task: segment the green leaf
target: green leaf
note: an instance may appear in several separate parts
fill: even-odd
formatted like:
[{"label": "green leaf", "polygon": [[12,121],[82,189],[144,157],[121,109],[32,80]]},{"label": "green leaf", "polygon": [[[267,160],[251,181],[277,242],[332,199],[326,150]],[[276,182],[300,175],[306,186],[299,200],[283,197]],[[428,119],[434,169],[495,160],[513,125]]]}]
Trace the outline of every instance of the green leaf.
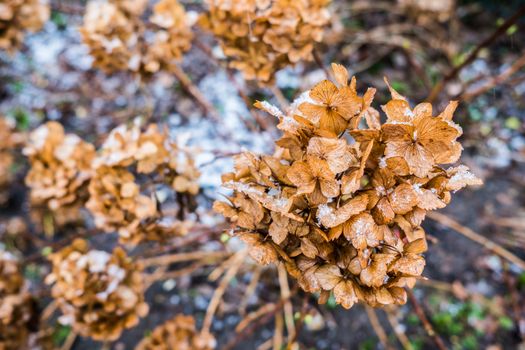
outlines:
[{"label": "green leaf", "polygon": [[59,30],[64,30],[67,26],[67,21],[65,15],[57,11],[53,11],[51,15],[51,19],[55,24]]},{"label": "green leaf", "polygon": [[17,108],[12,112],[11,113],[12,117],[15,119],[17,127],[19,130],[24,131],[28,130],[30,125],[30,118],[28,112],[23,109],[19,108]]},{"label": "green leaf", "polygon": [[335,309],[337,306],[337,302],[336,304],[335,298],[332,293],[331,293],[326,303],[326,306],[331,309]]},{"label": "green leaf", "polygon": [[505,122],[505,127],[509,129],[516,130],[520,129],[520,128],[522,124],[520,120],[517,117],[513,116],[508,118],[507,118]]},{"label": "green leaf", "polygon": [[518,28],[519,27],[515,24],[513,25],[507,29],[506,33],[509,37],[510,36],[517,32]]},{"label": "green leaf", "polygon": [[462,345],[462,349],[471,350],[475,350],[479,348],[478,345],[478,341],[476,337],[472,335],[469,335],[465,337],[461,343]]},{"label": "green leaf", "polygon": [[414,314],[412,313],[408,315],[406,320],[409,325],[415,326],[420,324],[420,322],[419,318]]},{"label": "green leaf", "polygon": [[226,233],[222,233],[224,234],[221,234],[220,239],[222,243],[225,243],[229,241],[231,237]]},{"label": "green leaf", "polygon": [[46,257],[50,255],[53,251],[52,247],[48,246],[47,246],[43,248],[42,247],[41,254],[45,257]]},{"label": "green leaf", "polygon": [[523,272],[519,275],[518,282],[518,286],[520,289],[524,289],[525,287],[525,272]]},{"label": "green leaf", "polygon": [[377,341],[374,339],[366,339],[366,340],[360,343],[358,348],[360,349],[358,350],[372,350],[376,348]]},{"label": "green leaf", "polygon": [[499,324],[501,328],[507,331],[514,329],[514,323],[512,319],[507,316],[503,316],[499,318]]},{"label": "green leaf", "polygon": [[66,326],[59,324],[57,324],[53,333],[52,338],[54,344],[58,346],[63,344],[69,335],[71,331],[71,327],[70,326]]}]

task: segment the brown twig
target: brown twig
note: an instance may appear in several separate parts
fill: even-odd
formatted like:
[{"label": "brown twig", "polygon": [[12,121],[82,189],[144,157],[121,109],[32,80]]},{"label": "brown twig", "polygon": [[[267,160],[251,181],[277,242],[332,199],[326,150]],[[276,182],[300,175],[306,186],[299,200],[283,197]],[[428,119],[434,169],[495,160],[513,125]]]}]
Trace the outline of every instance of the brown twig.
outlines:
[{"label": "brown twig", "polygon": [[461,95],[460,100],[469,101],[478,96],[499,85],[506,81],[523,67],[525,66],[525,54],[519,58],[510,66],[504,71],[498,75],[490,78],[483,84],[475,89],[471,91],[467,91]]},{"label": "brown twig", "polygon": [[235,329],[235,332],[239,333],[243,331],[252,323],[264,315],[268,313],[272,312],[277,308],[277,304],[273,303],[268,303],[262,305],[262,306],[246,315],[237,325]]},{"label": "brown twig", "polygon": [[249,285],[247,287],[242,300],[239,307],[239,312],[241,315],[245,315],[247,306],[250,299],[254,294],[256,290],[258,284],[262,273],[262,267],[260,266],[256,266],[251,277]]},{"label": "brown twig", "polygon": [[[49,243],[46,247],[50,248],[54,251],[66,246],[70,244],[73,240],[83,238],[81,239],[85,239],[105,232],[102,230],[96,229],[92,229],[77,233],[69,236],[55,242]],[[22,264],[25,265],[45,259],[45,257],[41,251],[28,256],[24,260],[23,258]]]},{"label": "brown twig", "polygon": [[400,325],[397,317],[394,313],[393,311],[394,309],[389,308],[385,309],[385,310],[387,318],[397,338],[405,350],[413,350],[413,346],[411,344],[409,339],[405,333],[402,326]]},{"label": "brown twig", "polygon": [[206,225],[196,224],[191,229],[190,233],[182,237],[178,237],[170,241],[169,244],[159,244],[147,250],[140,252],[140,257],[145,258],[156,256],[160,254],[167,253],[175,249],[178,249],[192,245],[194,243],[208,241],[219,235],[231,225],[226,224],[222,224],[212,227]]},{"label": "brown twig", "polygon": [[[237,333],[236,337],[235,337],[222,348],[222,350],[231,350],[242,340],[254,333],[257,329],[265,324],[270,321],[272,317],[284,307],[285,300],[281,299],[275,306],[272,311],[267,313],[263,316],[258,318],[255,322],[251,323],[251,326],[246,328],[241,332]],[[292,291],[293,295],[297,290],[295,287]]]},{"label": "brown twig", "polygon": [[283,334],[283,330],[284,326],[283,317],[281,313],[277,313],[275,317],[275,329],[272,344],[273,342],[273,350],[281,350],[283,346],[284,339]]},{"label": "brown twig", "polygon": [[471,229],[462,225],[458,222],[441,213],[435,212],[430,212],[426,215],[431,219],[447,227],[452,229],[488,249],[494,253],[518,266],[520,269],[525,270],[525,261],[499,245],[485,237],[475,232]]},{"label": "brown twig", "polygon": [[211,259],[214,260],[218,258],[223,258],[232,254],[227,252],[207,251],[193,251],[195,252],[174,253],[176,254],[165,255],[149,258],[139,260],[142,266],[146,267],[162,265],[167,265],[175,263],[191,261],[192,260],[200,260],[207,261]]},{"label": "brown twig", "polygon": [[270,87],[270,91],[273,93],[277,100],[282,110],[286,110],[289,106],[289,102],[280,89],[277,85],[273,85],[271,86]]},{"label": "brown twig", "polygon": [[232,71],[226,64],[222,64],[213,54],[212,50],[207,46],[202,43],[196,36],[193,41],[195,46],[201,50],[215,65],[225,70],[228,78],[233,85],[237,89],[238,94],[245,103],[252,117],[257,123],[262,130],[267,130],[270,128],[270,124],[268,123],[268,119],[263,117],[259,112],[253,109],[253,104],[248,96],[243,91],[236,80]]},{"label": "brown twig", "polygon": [[326,79],[331,80],[331,76],[329,71],[325,66],[318,51],[314,48],[312,51],[312,53],[314,60],[318,66],[322,69],[326,77]]},{"label": "brown twig", "polygon": [[60,350],[70,350],[73,345],[77,337],[77,335],[75,332],[71,331],[67,337],[64,343],[60,348]]},{"label": "brown twig", "polygon": [[407,288],[406,290],[408,298],[414,308],[415,313],[422,323],[425,330],[428,336],[431,337],[434,342],[439,350],[446,350],[446,346],[441,338],[435,331],[433,327],[426,316],[424,311],[411,290]]},{"label": "brown twig", "polygon": [[[503,278],[509,292],[510,297],[510,301],[512,309],[512,315],[517,325],[525,324],[525,314],[523,314],[521,309],[519,293],[517,289],[516,282],[515,278],[512,277],[509,271],[509,267],[507,262],[502,261],[503,269]],[[525,339],[525,331],[524,327],[518,326],[519,333],[522,343]]]},{"label": "brown twig", "polygon": [[289,299],[291,296],[288,280],[288,275],[286,270],[283,264],[279,264],[277,269],[281,295],[281,298],[286,301],[284,305],[284,310],[285,322],[287,330],[288,335],[291,339],[295,337],[296,331],[294,320],[293,307],[291,302]]},{"label": "brown twig", "polygon": [[365,305],[365,309],[367,313],[368,317],[373,329],[378,337],[382,345],[385,349],[389,350],[393,349],[391,345],[389,344],[387,335],[379,320],[375,311],[371,306]]},{"label": "brown twig", "polygon": [[491,45],[498,38],[502,35],[524,15],[525,15],[525,5],[523,5],[488,37],[477,45],[476,47],[467,57],[462,63],[455,67],[441,80],[433,88],[426,100],[431,103],[437,98],[448,82],[456,78],[460,71],[475,60],[482,49]]},{"label": "brown twig", "polygon": [[203,323],[202,331],[206,333],[210,331],[214,315],[219,305],[223,295],[228,285],[237,272],[241,266],[243,261],[248,253],[249,250],[245,249],[238,252],[234,255],[235,259],[232,264],[228,269],[223,277],[214,293],[206,311],[205,317]]},{"label": "brown twig", "polygon": [[51,4],[51,9],[54,11],[64,13],[68,15],[72,15],[83,16],[85,11],[85,7],[66,3],[64,3],[61,1],[52,1]]},{"label": "brown twig", "polygon": [[183,70],[176,64],[170,65],[170,72],[173,73],[180,83],[182,88],[194,98],[196,102],[200,105],[205,112],[207,114],[216,121],[220,121],[221,118],[220,115],[215,108],[204,96],[200,91],[193,83]]}]

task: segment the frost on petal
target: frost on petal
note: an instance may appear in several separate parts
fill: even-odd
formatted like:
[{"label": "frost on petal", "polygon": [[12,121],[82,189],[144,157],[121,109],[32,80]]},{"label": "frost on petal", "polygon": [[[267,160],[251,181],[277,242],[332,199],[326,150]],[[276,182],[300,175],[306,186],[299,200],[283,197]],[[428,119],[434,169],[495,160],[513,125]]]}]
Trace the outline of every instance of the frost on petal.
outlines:
[{"label": "frost on petal", "polygon": [[335,209],[328,204],[323,204],[318,207],[317,216],[319,223],[325,227],[330,228],[337,226],[343,223],[348,220],[351,216],[356,215],[360,213],[366,209],[368,202],[368,198],[365,194],[352,199],[340,207]]},{"label": "frost on petal", "polygon": [[463,188],[467,186],[482,185],[483,181],[470,172],[469,168],[463,165],[447,169],[447,175],[450,177],[447,183],[447,190],[456,191]]}]

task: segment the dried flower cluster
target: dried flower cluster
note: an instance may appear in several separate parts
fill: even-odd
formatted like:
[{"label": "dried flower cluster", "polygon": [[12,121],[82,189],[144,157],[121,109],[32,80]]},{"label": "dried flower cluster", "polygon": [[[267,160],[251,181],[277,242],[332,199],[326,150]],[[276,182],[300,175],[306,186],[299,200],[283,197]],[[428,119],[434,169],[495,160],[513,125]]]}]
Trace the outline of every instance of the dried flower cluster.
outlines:
[{"label": "dried flower cluster", "polygon": [[[174,236],[186,234],[192,223],[183,220],[184,206],[188,206],[199,190],[197,179],[199,174],[190,155],[169,140],[166,133],[160,132],[155,125],[151,125],[143,133],[138,124],[128,126],[122,125],[111,132],[94,162],[94,175],[89,186],[90,198],[86,205],[94,216],[96,226],[109,232],[118,231],[121,242],[135,244],[145,240],[164,240]],[[166,187],[176,194],[179,205],[178,220],[168,220],[159,208],[161,203],[159,192]]]},{"label": "dried flower cluster", "polygon": [[125,0],[96,0],[88,3],[83,25],[80,29],[84,43],[90,47],[91,55],[94,59],[93,65],[109,73],[117,71],[129,71],[145,75],[157,72],[162,69],[168,70],[173,61],[179,60],[185,52],[190,49],[192,37],[191,26],[191,18],[177,0],[161,0],[154,6],[153,13],[148,22],[142,21],[148,2],[144,0],[135,1]]},{"label": "dried flower cluster", "polygon": [[273,81],[275,72],[289,65],[294,64],[302,60],[310,60],[314,43],[322,40],[325,26],[329,23],[330,15],[327,9],[330,0],[301,0],[297,1],[281,0],[252,0],[242,1],[220,0],[207,0],[209,11],[200,21],[202,26],[212,32],[220,41],[224,53],[230,60],[230,66],[243,72],[245,78],[267,84]]},{"label": "dried flower cluster", "polygon": [[12,174],[11,170],[14,160],[12,152],[17,142],[13,127],[6,118],[0,116],[0,204],[5,203],[8,198],[7,188],[12,179]]},{"label": "dried flower cluster", "polygon": [[0,3],[0,50],[6,50],[11,52],[20,47],[24,37],[24,32],[29,31],[34,32],[40,30],[44,24],[49,19],[50,13],[50,9],[46,0],[3,0]]},{"label": "dried flower cluster", "polygon": [[214,209],[238,224],[237,235],[250,246],[249,251],[252,257],[262,265],[282,261],[291,275],[295,277],[304,290],[311,292],[321,291],[321,302],[333,291],[336,302],[348,309],[359,300],[373,306],[406,303],[405,285],[411,287],[423,271],[425,260],[422,254],[426,249],[425,233],[420,226],[427,211],[445,207],[451,199],[451,192],[481,182],[463,166],[443,168],[443,164],[455,163],[463,150],[457,140],[463,130],[451,120],[457,103],[452,101],[441,114],[433,117],[430,103],[422,103],[412,109],[406,99],[391,88],[392,99],[382,107],[387,121],[381,124],[379,112],[370,106],[376,89],[368,89],[362,97],[357,94],[355,78],[348,84],[348,73],[344,67],[333,64],[336,83],[325,80],[301,96],[285,115],[277,108],[265,102],[255,104],[280,119],[279,128],[284,134],[276,143],[278,148],[274,156],[260,156],[250,153],[243,153],[235,158],[235,172],[223,175],[224,186],[234,191],[227,202],[215,202]]},{"label": "dried flower cluster", "polygon": [[77,239],[69,246],[50,256],[53,265],[51,273],[46,277],[46,283],[53,284],[52,295],[57,302],[63,314],[58,320],[63,324],[72,326],[74,331],[84,336],[89,336],[96,340],[114,340],[118,338],[123,330],[135,326],[138,322],[140,317],[144,317],[148,312],[148,307],[144,300],[144,285],[140,266],[132,261],[121,248],[117,247],[112,254],[102,251],[90,250],[86,241]]},{"label": "dried flower cluster", "polygon": [[136,350],[170,350],[174,349],[181,350],[211,350],[215,348],[216,341],[211,335],[199,334],[196,330],[194,318],[192,316],[178,315],[176,317],[155,328],[151,334],[145,338],[137,345]]},{"label": "dried flower cluster", "polygon": [[[58,122],[48,122],[35,130],[30,134],[28,144],[24,149],[24,154],[28,157],[31,167],[25,179],[27,185],[31,190],[31,201],[33,205],[46,207],[57,214],[74,217],[78,214],[78,210],[85,202],[87,194],[86,187],[91,175],[91,165],[95,155],[95,149],[93,145],[83,141],[77,136],[73,134],[65,134],[63,127]],[[67,218],[61,221],[68,222]]]},{"label": "dried flower cluster", "polygon": [[25,348],[27,344],[29,335],[29,324],[33,317],[34,310],[32,298],[25,288],[25,281],[18,261],[16,257],[0,248],[0,349],[13,350]]}]

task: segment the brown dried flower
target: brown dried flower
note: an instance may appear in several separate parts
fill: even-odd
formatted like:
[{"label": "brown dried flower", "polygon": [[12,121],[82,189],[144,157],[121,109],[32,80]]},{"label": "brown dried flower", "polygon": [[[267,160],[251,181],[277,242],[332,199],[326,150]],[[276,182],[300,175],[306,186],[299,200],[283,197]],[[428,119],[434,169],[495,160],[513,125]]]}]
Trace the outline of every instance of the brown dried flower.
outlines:
[{"label": "brown dried flower", "polygon": [[12,52],[21,46],[24,36],[25,31],[35,32],[41,29],[50,16],[50,9],[46,0],[3,0],[0,4],[0,50],[6,50]]},{"label": "brown dried flower", "polygon": [[59,320],[62,324],[71,325],[74,331],[97,340],[114,340],[118,338],[123,330],[134,327],[148,312],[148,307],[144,300],[144,284],[140,266],[132,261],[119,246],[111,254],[97,250],[90,250],[86,241],[77,239],[69,246],[50,256],[52,264],[52,271],[46,278],[46,283],[53,284],[52,295],[57,302],[63,314]]},{"label": "brown dried flower", "polygon": [[34,310],[34,305],[32,297],[27,291],[25,287],[25,283],[21,268],[18,261],[15,256],[10,253],[0,249],[0,349],[13,350],[26,348],[30,331],[29,324],[33,318]]},{"label": "brown dried flower", "polygon": [[[135,244],[145,240],[164,240],[177,235],[184,235],[191,226],[190,222],[183,220],[184,209],[181,205],[190,206],[194,196],[200,191],[197,180],[200,175],[188,153],[169,140],[166,133],[160,132],[155,125],[151,125],[143,133],[137,123],[131,126],[119,126],[111,132],[94,162],[95,174],[89,185],[90,199],[85,206],[94,214],[96,226],[108,232],[118,231],[121,242]],[[161,203],[157,192],[168,189],[175,192],[180,205],[176,221],[165,216],[159,208]]]},{"label": "brown dried flower", "polygon": [[219,0],[206,0],[210,11],[200,19],[201,25],[212,32],[219,40],[224,53],[230,60],[230,66],[241,71],[247,80],[256,80],[263,84],[268,84],[272,82],[277,71],[289,65],[293,65],[302,60],[310,60],[314,43],[322,41],[324,29],[330,21],[330,15],[327,9],[330,0],[303,0],[299,1],[281,0],[255,0],[241,1]]},{"label": "brown dried flower", "polygon": [[190,49],[192,36],[191,22],[183,7],[175,0],[160,0],[155,6],[149,23],[142,19],[147,6],[147,1],[114,0],[102,1],[97,0],[88,3],[83,25],[80,29],[84,43],[90,47],[91,55],[94,59],[93,66],[98,67],[108,73],[119,71],[128,71],[145,75],[151,74],[163,69],[168,70],[173,61],[179,60],[185,52]]},{"label": "brown dried flower", "polygon": [[49,122],[32,131],[27,145],[22,152],[29,158],[31,168],[25,179],[27,185],[31,190],[31,201],[33,205],[46,207],[53,212],[74,217],[87,198],[86,186],[91,176],[91,164],[95,155],[94,146],[81,140],[78,136],[71,134],[65,134],[63,127],[58,122]]},{"label": "brown dried flower", "polygon": [[183,6],[176,0],[161,0],[153,7],[153,14],[150,18],[150,22],[158,27],[154,35],[153,43],[149,44],[147,52],[144,59],[145,71],[153,73],[163,69],[169,70],[171,62],[180,60],[185,52],[189,51],[193,37],[191,29],[192,24],[188,14],[185,11]]},{"label": "brown dried flower", "polygon": [[215,348],[216,342],[211,334],[206,334],[198,333],[195,326],[195,321],[192,316],[178,315],[176,317],[155,328],[151,334],[145,338],[136,346],[135,350],[169,350],[173,349],[184,350],[211,350]]},{"label": "brown dried flower", "polygon": [[[445,169],[442,165],[458,161],[462,148],[457,141],[462,129],[451,121],[457,103],[453,102],[441,114],[433,117],[430,104],[421,104],[411,109],[406,99],[389,86],[393,98],[383,108],[387,116],[386,124],[381,123],[379,113],[370,106],[376,90],[370,89],[361,97],[357,95],[355,78],[349,81],[348,73],[342,66],[333,64],[336,82],[323,81],[301,96],[286,114],[266,102],[259,102],[255,105],[280,119],[278,127],[284,134],[276,143],[278,148],[273,157],[246,153],[235,157],[235,172],[223,175],[224,186],[234,191],[227,202],[216,202],[213,208],[238,225],[237,236],[250,246],[249,253],[260,264],[282,262],[306,292],[321,292],[321,302],[331,291],[337,303],[347,308],[359,301],[375,306],[404,303],[406,299],[405,286],[411,287],[423,271],[425,260],[422,254],[428,249],[421,224],[427,211],[442,208],[449,203],[451,191],[482,183],[464,165]],[[364,118],[368,127],[358,128]]]}]

